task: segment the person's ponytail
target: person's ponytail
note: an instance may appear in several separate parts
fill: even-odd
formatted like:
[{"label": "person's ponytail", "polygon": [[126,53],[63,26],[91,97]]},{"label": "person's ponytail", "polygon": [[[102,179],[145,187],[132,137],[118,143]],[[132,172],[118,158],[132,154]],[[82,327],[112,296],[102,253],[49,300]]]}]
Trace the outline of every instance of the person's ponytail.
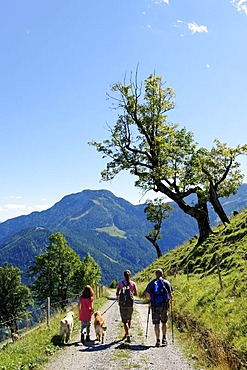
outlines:
[{"label": "person's ponytail", "polygon": [[124,272],[124,276],[128,284],[130,283],[130,278],[131,274],[130,270],[125,270]]}]

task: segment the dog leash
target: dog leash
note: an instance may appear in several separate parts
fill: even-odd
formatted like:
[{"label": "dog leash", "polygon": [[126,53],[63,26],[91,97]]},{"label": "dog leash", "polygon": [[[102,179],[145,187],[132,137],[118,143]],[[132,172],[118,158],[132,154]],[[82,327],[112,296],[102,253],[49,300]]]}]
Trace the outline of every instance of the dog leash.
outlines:
[{"label": "dog leash", "polygon": [[118,300],[117,299],[102,313],[102,317]]}]

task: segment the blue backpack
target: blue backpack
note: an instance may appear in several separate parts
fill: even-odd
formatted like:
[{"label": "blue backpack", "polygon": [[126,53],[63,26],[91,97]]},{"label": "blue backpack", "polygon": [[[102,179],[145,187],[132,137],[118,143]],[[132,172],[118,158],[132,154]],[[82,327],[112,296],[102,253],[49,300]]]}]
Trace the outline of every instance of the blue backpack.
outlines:
[{"label": "blue backpack", "polygon": [[155,279],[153,283],[153,298],[154,304],[159,304],[165,302],[167,302],[169,298],[168,296],[168,292],[165,286],[165,281],[164,283],[163,279]]}]

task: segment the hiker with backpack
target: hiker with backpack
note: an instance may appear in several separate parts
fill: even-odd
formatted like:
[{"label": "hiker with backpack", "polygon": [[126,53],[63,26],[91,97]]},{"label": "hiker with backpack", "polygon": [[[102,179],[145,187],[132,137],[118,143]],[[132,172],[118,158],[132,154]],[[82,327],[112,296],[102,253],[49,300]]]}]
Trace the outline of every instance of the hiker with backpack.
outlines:
[{"label": "hiker with backpack", "polygon": [[129,270],[125,270],[124,273],[124,280],[118,282],[116,293],[116,296],[118,300],[120,312],[121,319],[123,323],[125,332],[124,340],[125,338],[127,343],[130,343],[130,330],[131,322],[133,311],[134,298],[137,294],[137,290],[135,282],[134,282],[130,279],[131,273]]},{"label": "hiker with backpack", "polygon": [[167,346],[167,341],[166,336],[168,315],[169,305],[169,300],[172,300],[172,289],[171,285],[169,281],[163,278],[163,269],[156,269],[156,278],[149,282],[146,288],[146,297],[148,301],[151,306],[152,316],[152,320],[154,327],[156,338],[156,347],[159,347],[161,343],[160,338],[160,322],[162,325],[162,344]]}]

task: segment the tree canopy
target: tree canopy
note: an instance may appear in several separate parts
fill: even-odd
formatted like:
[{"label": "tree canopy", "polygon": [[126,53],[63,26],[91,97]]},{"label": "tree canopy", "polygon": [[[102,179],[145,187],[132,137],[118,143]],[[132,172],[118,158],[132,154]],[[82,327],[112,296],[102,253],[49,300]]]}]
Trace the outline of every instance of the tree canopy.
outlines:
[{"label": "tree canopy", "polygon": [[82,291],[84,286],[89,285],[95,289],[95,288],[99,282],[101,277],[101,270],[99,266],[94,259],[88,252],[87,255],[82,260],[80,266],[78,270],[74,276],[74,280],[73,284],[74,286],[76,291],[78,292]]},{"label": "tree canopy", "polygon": [[[112,90],[117,97],[109,95],[112,99],[116,109],[121,110],[114,127],[109,127],[110,138],[100,142],[90,142],[108,161],[105,168],[101,173],[102,179],[106,181],[111,180],[122,170],[127,170],[136,177],[134,185],[146,191],[152,190],[166,195],[178,205],[182,211],[195,219],[198,225],[199,235],[198,244],[202,243],[211,234],[211,229],[208,214],[207,201],[209,200],[215,205],[214,209],[218,212],[219,194],[229,195],[229,191],[236,191],[242,179],[236,160],[237,154],[246,154],[246,146],[241,147],[231,150],[225,146],[223,151],[224,145],[216,141],[216,147],[209,151],[205,149],[198,149],[192,133],[183,128],[179,128],[178,124],[168,122],[167,113],[175,107],[175,93],[171,87],[165,87],[162,81],[162,77],[151,74],[144,82],[144,88],[139,87],[136,74],[134,80],[131,75],[130,84],[122,83],[113,84]],[[192,206],[187,197],[192,194],[196,194],[197,202]],[[216,174],[221,175],[220,182],[214,182]],[[214,197],[210,196],[210,181],[212,182],[211,187],[214,191]],[[228,186],[232,180],[232,187]]]},{"label": "tree canopy", "polygon": [[10,264],[6,263],[0,268],[0,322],[3,323],[11,328],[11,333],[18,333],[17,319],[24,316],[28,314],[27,308],[33,304],[32,296],[30,291],[28,287],[24,285],[21,281],[21,275],[22,271],[18,268]]},{"label": "tree canopy", "polygon": [[231,194],[235,195],[243,180],[244,176],[240,169],[240,164],[236,159],[241,155],[246,155],[247,151],[247,145],[239,145],[235,148],[229,148],[226,143],[221,143],[218,139],[214,139],[214,145],[209,152],[206,148],[201,148],[197,151],[196,160],[199,170],[194,172],[200,174],[201,178],[200,182],[205,185],[205,195],[210,202],[223,223],[228,223],[230,222],[220,203],[219,198],[228,198]]},{"label": "tree canopy", "polygon": [[29,268],[29,276],[36,277],[31,288],[38,302],[43,303],[50,296],[53,306],[63,308],[68,304],[68,299],[76,295],[79,296],[79,292],[83,289],[83,284],[98,283],[101,274],[93,275],[93,279],[86,281],[86,273],[87,269],[90,269],[94,259],[90,256],[88,256],[82,261],[75,251],[69,247],[65,238],[62,234],[58,232],[50,236],[50,242],[45,253],[38,255],[33,263]]}]

